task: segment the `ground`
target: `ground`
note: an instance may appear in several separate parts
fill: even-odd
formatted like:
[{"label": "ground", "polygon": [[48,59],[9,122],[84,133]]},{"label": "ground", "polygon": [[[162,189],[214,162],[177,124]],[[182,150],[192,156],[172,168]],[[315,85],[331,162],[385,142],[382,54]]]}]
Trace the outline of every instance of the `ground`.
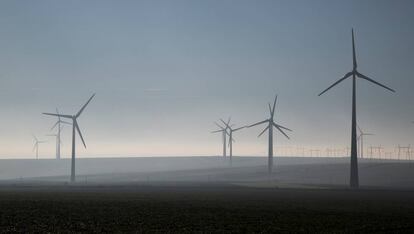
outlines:
[{"label": "ground", "polygon": [[34,187],[28,186],[2,187],[0,194],[0,231],[5,232],[17,232],[21,233],[40,232],[64,233],[75,232],[94,233],[139,232],[177,233],[196,232],[206,233],[241,232],[272,233],[279,232],[296,233],[414,233],[414,191],[394,191],[363,189],[357,191],[346,189],[318,189],[248,188],[224,184],[200,183],[195,184],[185,183],[172,185],[161,184],[130,186],[72,186]]},{"label": "ground", "polygon": [[68,183],[70,160],[2,160],[0,167],[0,232],[35,233],[132,233],[309,233],[414,233],[414,164],[408,161],[372,160],[359,160],[360,190],[348,189],[349,169],[349,158],[276,158],[272,176],[267,173],[266,158],[254,157],[235,157],[231,166],[229,160],[217,157],[180,157],[168,158],[78,159],[77,164],[77,183]]}]

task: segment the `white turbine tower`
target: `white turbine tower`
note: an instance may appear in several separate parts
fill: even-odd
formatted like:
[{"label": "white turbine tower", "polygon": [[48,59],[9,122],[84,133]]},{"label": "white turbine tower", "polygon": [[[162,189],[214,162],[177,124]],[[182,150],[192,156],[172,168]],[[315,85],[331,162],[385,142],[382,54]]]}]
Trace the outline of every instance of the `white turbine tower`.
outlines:
[{"label": "white turbine tower", "polygon": [[38,139],[34,134],[33,136],[35,142],[32,150],[33,151],[37,152],[36,153],[36,159],[38,159],[39,144],[47,142],[47,141],[38,140]]},{"label": "white turbine tower", "polygon": [[225,124],[227,130],[228,128],[229,132],[230,133],[226,133],[229,135],[229,143],[228,143],[230,151],[229,155],[230,157],[230,166],[232,163],[233,147],[232,149],[234,139],[233,138],[233,132],[239,131],[240,130],[246,127],[246,126],[241,127],[237,128],[233,128],[233,125],[229,125],[229,122],[226,123],[224,120],[220,119],[220,121],[224,124]]},{"label": "white turbine tower", "polygon": [[[55,134],[50,134],[47,136],[55,136],[56,138],[56,159],[58,159],[58,161],[61,157],[61,132],[63,128],[63,125],[61,124],[66,124],[70,125],[71,123],[61,120],[60,116],[57,116],[58,118],[57,122],[52,126],[51,130],[55,129],[57,126],[57,133]],[[59,114],[59,112],[57,108],[56,109],[56,114]]]},{"label": "white turbine tower", "polygon": [[363,143],[364,136],[368,136],[373,135],[375,134],[367,133],[363,132],[359,126],[360,125],[357,125],[358,131],[359,129],[359,134],[357,138],[357,139],[359,143],[360,149],[359,148],[360,153],[359,156],[362,160],[363,156],[364,158],[363,154],[364,150]]},{"label": "white turbine tower", "polygon": [[[225,159],[226,155],[226,149],[227,145],[226,144],[227,136],[225,136],[230,134],[227,132],[227,128],[220,125],[216,122],[213,123],[220,129],[218,130],[210,132],[212,133],[216,133],[220,132],[222,133],[223,149],[223,156]],[[228,123],[230,122],[230,118],[229,117]]]}]

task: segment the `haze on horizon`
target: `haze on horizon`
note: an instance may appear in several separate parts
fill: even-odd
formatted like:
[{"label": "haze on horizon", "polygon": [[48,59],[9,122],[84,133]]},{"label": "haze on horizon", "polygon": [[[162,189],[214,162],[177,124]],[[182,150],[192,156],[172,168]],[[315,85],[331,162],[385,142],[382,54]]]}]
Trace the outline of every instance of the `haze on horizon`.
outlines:
[{"label": "haze on horizon", "polygon": [[[272,101],[275,94],[279,95],[276,111],[276,121],[293,129],[290,141],[276,134],[274,149],[280,146],[329,147],[347,147],[350,143],[351,105],[351,81],[346,81],[321,98],[316,95],[352,68],[351,27],[355,29],[358,65],[365,74],[395,89],[397,94],[386,92],[364,81],[358,81],[357,100],[358,122],[363,129],[376,135],[366,139],[365,145],[381,145],[386,147],[413,144],[414,128],[413,88],[414,36],[414,3],[408,0],[390,1],[383,0],[349,1],[276,1],[268,0],[254,1],[242,0],[218,1],[162,0],[134,1],[36,1],[0,1],[0,158],[34,158],[32,133],[50,142],[40,146],[40,158],[53,158],[55,150],[54,138],[45,136],[56,119],[42,116],[40,112],[53,112],[57,106],[63,114],[72,114],[96,91],[96,96],[80,118],[79,123],[88,148],[77,147],[78,157],[107,156],[203,155],[221,155],[221,135],[209,133],[215,128],[213,121],[231,116],[237,126],[254,123],[268,116],[267,103]],[[235,134],[234,155],[266,155],[266,137],[256,138],[261,129],[253,128],[240,131]],[[63,157],[68,157],[70,150],[70,127],[63,130]]]}]

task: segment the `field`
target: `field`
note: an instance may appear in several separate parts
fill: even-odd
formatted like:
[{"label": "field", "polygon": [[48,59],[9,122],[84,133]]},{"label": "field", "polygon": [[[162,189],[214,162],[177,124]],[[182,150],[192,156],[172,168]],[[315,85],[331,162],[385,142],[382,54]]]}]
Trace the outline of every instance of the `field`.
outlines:
[{"label": "field", "polygon": [[[362,160],[360,166],[361,190],[351,190],[347,188],[348,159],[314,159],[286,158],[278,159],[275,172],[271,177],[266,174],[265,158],[236,158],[231,168],[226,160],[214,157],[207,158],[132,159],[107,159],[106,163],[100,164],[100,159],[89,159],[79,160],[79,172],[78,181],[74,184],[67,183],[68,175],[59,175],[60,170],[68,168],[67,161],[10,161],[3,163],[2,179],[0,186],[0,232],[17,232],[21,233],[40,232],[64,233],[77,232],[89,233],[94,232],[153,232],[164,233],[168,232],[183,233],[193,232],[218,233],[228,232],[287,233],[414,233],[414,186],[411,163],[405,162]],[[28,163],[38,164],[25,171],[18,168],[26,168]],[[54,170],[43,170],[49,165],[57,165]],[[16,176],[23,173],[24,177]]]}]

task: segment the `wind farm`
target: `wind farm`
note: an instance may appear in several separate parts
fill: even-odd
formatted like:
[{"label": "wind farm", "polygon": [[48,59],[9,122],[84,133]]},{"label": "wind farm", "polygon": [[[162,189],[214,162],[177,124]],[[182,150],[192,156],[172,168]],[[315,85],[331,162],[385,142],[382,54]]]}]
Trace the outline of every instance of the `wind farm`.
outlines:
[{"label": "wind farm", "polygon": [[0,107],[0,233],[414,233],[414,149],[413,101],[414,2],[406,1],[295,1],[122,1],[0,1]]},{"label": "wind farm", "polygon": [[[309,200],[320,205],[312,216],[331,208],[328,203],[340,200],[356,211],[366,209],[352,203],[348,196],[369,196],[382,190],[392,194],[382,195],[374,199],[358,198],[374,207],[385,202],[396,202],[395,198],[414,191],[414,180],[408,179],[414,176],[411,166],[411,148],[399,145],[392,151],[381,146],[369,146],[368,156],[364,155],[365,136],[373,137],[369,142],[375,142],[376,135],[364,131],[356,122],[356,80],[365,80],[393,92],[394,90],[364,75],[357,70],[357,60],[354,33],[352,28],[352,54],[353,68],[340,79],[319,94],[320,96],[335,86],[348,78],[352,78],[352,101],[351,146],[333,147],[325,146],[319,147],[293,146],[276,144],[274,129],[289,141],[295,141],[295,135],[290,136],[286,133],[294,131],[278,123],[282,113],[276,112],[278,97],[276,94],[272,103],[268,103],[269,116],[261,121],[251,123],[251,118],[240,116],[241,124],[237,125],[233,124],[230,117],[226,120],[220,118],[213,124],[218,128],[210,132],[214,136],[221,133],[221,153],[216,156],[121,157],[76,157],[76,138],[79,137],[86,150],[86,144],[78,123],[78,119],[95,96],[91,95],[76,113],[72,115],[60,113],[56,107],[56,113],[42,112],[42,115],[55,117],[56,121],[49,130],[56,130],[53,134],[44,134],[55,138],[55,158],[39,158],[39,144],[48,143],[33,136],[34,141],[33,150],[36,154],[36,161],[22,159],[5,161],[0,166],[0,189],[15,192],[15,188],[21,188],[31,196],[45,196],[40,194],[49,191],[63,195],[69,193],[75,199],[83,199],[94,194],[100,194],[103,190],[115,193],[118,199],[150,193],[145,199],[153,199],[152,195],[163,196],[172,192],[176,194],[185,187],[188,191],[181,195],[191,197],[191,203],[195,203],[199,191],[211,201],[212,208],[218,203],[216,192],[223,201],[229,201],[235,196],[239,200],[231,206],[239,206],[247,202],[241,195],[271,202],[267,196],[282,196],[281,203],[272,208],[279,209],[288,197],[295,197],[300,193],[315,197]],[[235,155],[233,149],[235,132],[243,138],[239,143],[237,152],[241,152],[246,143],[254,141],[252,129],[260,124],[265,126],[258,136],[267,135],[265,154]],[[62,155],[61,150],[63,125],[72,126],[71,154],[69,158]],[[260,204],[253,202],[248,210],[249,215],[244,215],[234,220],[228,219],[231,223],[243,220],[251,220]],[[104,225],[101,231],[122,230],[114,226]],[[89,226],[86,230],[97,230],[97,226]],[[288,222],[288,230],[297,230]],[[351,232],[357,230],[351,227],[343,228]],[[255,231],[263,230],[258,226],[253,225]],[[404,198],[401,202],[411,202],[410,198]],[[374,215],[371,219],[374,224],[378,218]],[[125,222],[125,217],[120,217],[118,221]],[[113,212],[119,212],[118,208],[111,208]],[[296,199],[308,199],[302,195]],[[271,222],[271,228],[279,225]],[[325,228],[313,226],[319,231]],[[372,228],[369,223],[367,230],[373,230]],[[161,199],[160,202],[172,202]],[[405,228],[414,228],[406,224]],[[183,229],[171,229],[178,232]],[[313,220],[308,215],[306,220]],[[360,195],[352,195],[355,191]],[[163,216],[162,220],[170,219]],[[396,222],[401,226],[405,223]],[[180,214],[173,214],[174,218]],[[90,219],[81,215],[86,220]]]}]

